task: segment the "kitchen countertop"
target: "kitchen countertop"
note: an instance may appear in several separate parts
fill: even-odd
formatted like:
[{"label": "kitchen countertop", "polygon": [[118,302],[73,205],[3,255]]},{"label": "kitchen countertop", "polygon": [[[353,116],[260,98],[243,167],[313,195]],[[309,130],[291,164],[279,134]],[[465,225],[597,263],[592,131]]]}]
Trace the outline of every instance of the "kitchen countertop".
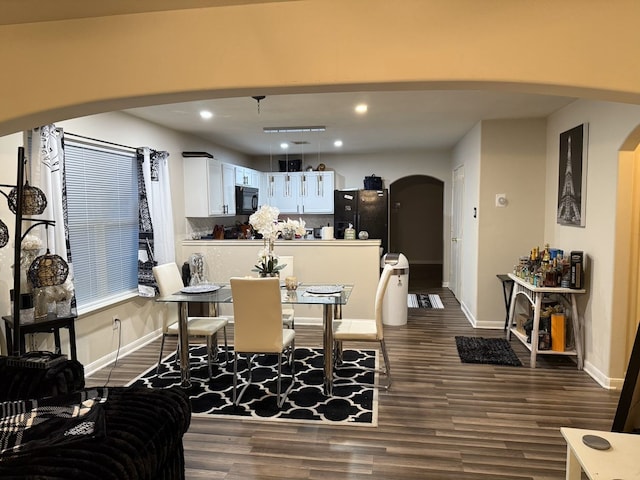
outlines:
[{"label": "kitchen countertop", "polygon": [[[382,240],[378,239],[358,240],[348,240],[338,239],[326,240],[313,238],[311,239],[302,239],[286,240],[280,239],[276,240],[275,245],[298,245],[311,244],[320,245],[318,244],[327,245],[338,244],[343,246],[348,245],[380,244]],[[225,239],[221,240],[211,239],[201,239],[197,240],[191,239],[186,239],[182,241],[184,245],[190,245],[213,244],[227,243],[237,245],[249,245],[253,246],[264,243],[262,239],[256,239],[252,240],[246,239]]]}]

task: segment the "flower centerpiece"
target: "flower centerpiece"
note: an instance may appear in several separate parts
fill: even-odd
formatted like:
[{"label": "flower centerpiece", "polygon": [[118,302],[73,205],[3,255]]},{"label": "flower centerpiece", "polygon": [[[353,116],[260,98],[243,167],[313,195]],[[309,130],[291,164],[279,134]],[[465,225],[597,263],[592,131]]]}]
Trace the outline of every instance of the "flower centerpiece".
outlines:
[{"label": "flower centerpiece", "polygon": [[303,236],[306,234],[305,223],[302,219],[296,220],[292,220],[287,218],[286,222],[282,222],[282,237],[287,240],[291,240],[297,236]]},{"label": "flower centerpiece", "polygon": [[258,262],[252,271],[258,272],[261,276],[277,276],[279,271],[283,269],[286,265],[278,265],[278,258],[274,253],[274,244],[282,230],[282,223],[278,221],[279,209],[268,205],[263,205],[254,213],[249,218],[249,222],[254,230],[263,236],[264,247],[258,254]]}]

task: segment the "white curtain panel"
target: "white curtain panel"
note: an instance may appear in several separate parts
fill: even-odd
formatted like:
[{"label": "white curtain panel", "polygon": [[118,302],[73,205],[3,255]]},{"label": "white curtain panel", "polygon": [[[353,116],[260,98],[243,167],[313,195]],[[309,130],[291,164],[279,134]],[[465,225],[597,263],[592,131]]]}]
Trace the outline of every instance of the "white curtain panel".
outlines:
[{"label": "white curtain panel", "polygon": [[156,152],[153,156],[149,147],[144,147],[144,154],[143,171],[145,186],[153,229],[154,250],[155,260],[159,265],[175,261],[175,240],[173,226],[173,217],[168,162],[169,152]]},{"label": "white curtain panel", "polygon": [[63,172],[64,166],[63,133],[61,129],[56,129],[55,125],[48,125],[32,130],[31,152],[26,173],[26,178],[32,186],[36,186],[42,190],[47,200],[47,207],[41,215],[32,217],[43,220],[55,220],[55,227],[36,226],[30,233],[42,239],[43,248],[47,248],[47,240],[46,236],[48,233],[48,246],[51,252],[57,254],[68,262],[65,237],[63,191]]}]

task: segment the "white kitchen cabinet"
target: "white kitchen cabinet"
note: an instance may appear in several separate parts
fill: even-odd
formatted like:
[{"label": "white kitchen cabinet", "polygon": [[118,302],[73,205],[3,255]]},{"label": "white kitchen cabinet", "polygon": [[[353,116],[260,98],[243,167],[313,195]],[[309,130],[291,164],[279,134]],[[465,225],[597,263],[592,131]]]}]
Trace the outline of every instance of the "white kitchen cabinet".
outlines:
[{"label": "white kitchen cabinet", "polygon": [[260,186],[260,173],[256,170],[247,167],[235,166],[235,184],[239,186],[245,186],[257,188]]},{"label": "white kitchen cabinet", "polygon": [[334,172],[272,172],[264,174],[264,181],[261,188],[266,191],[262,197],[262,202],[276,207],[284,214],[307,214],[334,213]]},{"label": "white kitchen cabinet", "polygon": [[273,172],[266,174],[266,182],[264,199],[264,203],[278,208],[281,213],[298,213],[298,190],[299,182],[296,177],[296,172],[290,173],[279,173]]},{"label": "white kitchen cabinet", "polygon": [[329,213],[334,213],[334,176],[333,172],[302,172],[300,181],[299,202],[302,211],[300,213],[308,214]]},{"label": "white kitchen cabinet", "polygon": [[225,215],[236,215],[235,190],[235,171],[236,167],[232,164],[222,163],[221,169],[222,179],[223,203],[223,211]]},{"label": "white kitchen cabinet", "polygon": [[225,164],[216,159],[205,157],[190,157],[183,159],[185,206],[185,217],[201,217],[231,215],[235,215],[235,172],[232,165]]}]

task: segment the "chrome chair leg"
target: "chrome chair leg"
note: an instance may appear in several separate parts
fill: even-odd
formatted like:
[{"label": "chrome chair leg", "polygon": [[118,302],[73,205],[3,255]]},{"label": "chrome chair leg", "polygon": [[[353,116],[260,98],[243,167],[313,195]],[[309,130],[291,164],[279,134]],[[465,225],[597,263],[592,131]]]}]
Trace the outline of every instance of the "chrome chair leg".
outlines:
[{"label": "chrome chair leg", "polygon": [[[287,354],[282,352],[278,354],[278,362],[277,369],[278,375],[276,383],[277,387],[277,394],[276,401],[278,408],[281,408],[286,400],[295,383],[295,359],[292,352],[290,355],[291,378],[292,377],[291,385],[287,388],[285,392],[282,392],[282,386],[281,382],[282,376],[282,357]],[[248,365],[248,380],[239,393],[237,392],[238,388],[238,362],[239,354],[236,352],[234,356],[234,364],[233,373],[234,377],[233,382],[233,393],[232,400],[234,405],[239,405],[242,397],[247,389],[252,383],[253,361],[253,354],[246,354],[246,357]],[[293,353],[295,351],[295,344],[292,341],[291,349]]]},{"label": "chrome chair leg", "polygon": [[207,363],[208,367],[209,379],[213,378],[212,377],[212,366],[213,354],[212,350],[213,342],[212,336],[208,336],[207,339]]},{"label": "chrome chair leg", "polygon": [[291,383],[284,393],[281,395],[282,364],[282,354],[278,354],[278,368],[277,391],[277,407],[281,409],[288,396],[295,384],[296,376],[294,351],[295,353],[295,341],[292,341],[291,346],[290,344],[289,362],[291,370]]},{"label": "chrome chair leg", "polygon": [[228,339],[227,341],[227,331],[226,327],[227,326],[223,327],[224,340],[225,350],[225,366],[227,366],[229,362]]},{"label": "chrome chair leg", "polygon": [[343,363],[343,346],[341,341],[335,341],[334,344],[334,365],[339,365]]},{"label": "chrome chair leg", "polygon": [[234,369],[233,392],[233,403],[236,407],[239,404],[242,397],[245,392],[252,382],[252,355],[246,353],[246,358],[248,365],[248,380],[245,384],[241,390],[239,394],[237,394],[238,375],[238,371],[237,367],[238,359],[240,354],[236,352],[234,356]]},{"label": "chrome chair leg", "polygon": [[387,379],[387,383],[385,387],[383,388],[388,389],[391,387],[392,380],[391,377],[390,368],[390,364],[385,342],[383,338],[382,340],[380,340],[381,349],[383,354],[383,358],[385,366],[385,370]]},{"label": "chrome chair leg", "polygon": [[[339,366],[343,364],[343,349],[342,342],[338,341],[334,342],[334,386],[345,385],[357,385],[377,388],[381,388],[385,390],[389,389],[391,385],[390,364],[385,342],[383,338],[380,343],[384,364],[384,368],[350,367],[344,367],[340,368]],[[386,378],[386,383],[369,384],[352,381],[351,380],[335,376],[335,373],[342,369],[358,369],[362,371],[369,371],[378,373],[384,375]]]}]

